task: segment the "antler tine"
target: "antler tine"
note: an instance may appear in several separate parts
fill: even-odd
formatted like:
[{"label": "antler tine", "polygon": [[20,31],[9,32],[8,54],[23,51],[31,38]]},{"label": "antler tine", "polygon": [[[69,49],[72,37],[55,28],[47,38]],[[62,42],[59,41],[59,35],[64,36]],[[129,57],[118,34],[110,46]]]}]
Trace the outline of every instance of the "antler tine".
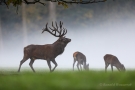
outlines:
[{"label": "antler tine", "polygon": [[67,30],[63,28],[63,32],[61,36],[64,36],[67,32]]},{"label": "antler tine", "polygon": [[56,22],[54,23],[56,23],[56,27],[55,28],[52,21],[52,27],[55,29],[53,29],[49,27],[52,31],[53,32],[54,30],[56,34],[56,30],[59,34],[58,27],[58,26]]},{"label": "antler tine", "polygon": [[52,31],[52,32],[55,31],[56,28],[54,26],[52,21],[52,27],[55,29],[53,29],[49,27]]},{"label": "antler tine", "polygon": [[57,30],[57,33],[58,31],[60,38],[62,36],[61,32],[62,34],[62,25],[60,21],[60,30],[59,32],[57,22],[55,22],[56,26],[55,28],[52,21],[52,27],[55,29],[53,30],[54,29],[49,28],[54,31],[51,32],[55,31],[55,35]]},{"label": "antler tine", "polygon": [[62,32],[62,26],[63,24],[60,20],[60,25],[59,23],[60,28],[60,35],[63,36],[63,34],[61,34]]},{"label": "antler tine", "polygon": [[67,32],[68,31],[64,28],[62,28],[63,22],[60,21],[60,32],[61,36],[64,36]]},{"label": "antler tine", "polygon": [[[55,33],[53,33],[49,30],[47,26],[49,24],[47,23],[45,28],[43,29],[41,30],[43,30],[42,33],[45,31],[46,31],[53,35],[57,37],[61,37],[58,35],[56,35],[56,31],[54,29]],[[49,28],[50,28],[50,27],[49,26]]]},{"label": "antler tine", "polygon": [[61,32],[59,31],[58,28],[57,22],[55,22],[56,26],[56,30],[59,34]]},{"label": "antler tine", "polygon": [[62,29],[63,22],[60,21],[60,29]]},{"label": "antler tine", "polygon": [[65,35],[67,33],[67,29],[64,29],[63,35]]},{"label": "antler tine", "polygon": [[[56,26],[55,28],[52,21],[52,25],[53,29],[49,27],[51,29],[48,29],[47,25],[49,24],[47,23],[45,28],[43,29],[41,30],[43,30],[42,33],[45,31],[46,31],[55,36],[56,37],[60,37],[64,36],[67,32],[68,31],[64,28],[62,28],[63,23],[60,21],[60,30],[58,30],[59,26],[58,28],[57,22],[55,22]],[[57,35],[58,32],[59,35]],[[53,32],[54,30],[54,34]]]},{"label": "antler tine", "polygon": [[55,22],[56,26],[56,27],[58,31],[58,26],[56,20]]},{"label": "antler tine", "polygon": [[52,31],[52,32],[55,31],[56,28],[54,26],[52,21],[52,26],[54,29],[53,31],[53,29],[49,27]]},{"label": "antler tine", "polygon": [[52,34],[54,30],[54,32],[55,32],[56,35],[56,30],[51,29],[53,28],[48,27],[52,30]]},{"label": "antler tine", "polygon": [[57,31],[49,27],[52,31],[52,32],[55,31],[55,32]]},{"label": "antler tine", "polygon": [[47,28],[48,23],[47,23],[45,28],[41,29],[43,30],[42,33],[45,31],[47,31],[48,27]]}]

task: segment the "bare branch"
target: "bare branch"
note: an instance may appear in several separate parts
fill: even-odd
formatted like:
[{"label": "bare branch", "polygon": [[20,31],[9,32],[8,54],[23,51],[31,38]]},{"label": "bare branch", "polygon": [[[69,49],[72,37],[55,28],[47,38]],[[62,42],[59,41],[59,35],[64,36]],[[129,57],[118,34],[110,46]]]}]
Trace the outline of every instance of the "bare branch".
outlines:
[{"label": "bare branch", "polygon": [[108,0],[86,0],[88,1],[84,0],[58,0],[59,2],[63,2],[69,4],[76,4],[74,3],[79,4],[86,4],[93,3],[104,2]]},{"label": "bare branch", "polygon": [[22,0],[27,4],[32,4],[39,3],[43,5],[45,5],[45,3],[44,3],[39,0],[35,0],[30,2],[26,0]]},{"label": "bare branch", "polygon": [[[34,4],[39,3],[45,6],[45,2],[54,2],[58,3],[59,6],[60,4],[64,6],[67,6],[67,4],[88,4],[93,3],[104,2],[108,0],[43,0],[45,1],[37,0],[30,1],[28,0],[21,0],[22,3],[29,4]],[[0,0],[0,5],[5,4],[8,8],[7,0]],[[10,1],[14,4],[16,2]],[[16,4],[19,5],[21,4]],[[113,1],[114,1],[115,0],[113,0]]]},{"label": "bare branch", "polygon": [[[4,5],[3,4],[7,6],[8,9],[8,5],[11,3],[16,7],[17,5],[17,10],[16,10],[18,13],[18,5],[22,5],[22,3],[29,4],[27,5],[31,4],[35,4],[38,3],[44,5],[45,7],[45,2],[54,2],[59,4],[57,5],[61,5],[65,7],[66,9],[68,6],[68,4],[85,4],[96,3],[101,2],[105,2],[108,0],[43,0],[45,1],[41,0],[43,1],[39,0],[35,0],[31,1],[27,0],[20,0],[22,1],[19,0],[11,0],[9,4],[8,2],[7,4],[8,0],[0,0],[0,5]],[[19,1],[19,3],[17,2]]]},{"label": "bare branch", "polygon": [[[55,2],[59,3],[72,4],[88,4],[93,3],[104,2],[108,0],[43,0],[45,1],[37,0],[30,1],[28,0],[22,0],[22,2],[24,2],[26,4],[34,4],[39,3],[45,6],[45,2]],[[0,0],[0,5],[4,4],[8,6],[6,2],[8,1],[6,0]],[[113,0],[113,1],[114,1],[115,0]]]},{"label": "bare branch", "polygon": [[5,5],[8,7],[6,8],[10,8],[8,6],[6,2],[6,0],[0,0],[0,5],[6,4]]}]

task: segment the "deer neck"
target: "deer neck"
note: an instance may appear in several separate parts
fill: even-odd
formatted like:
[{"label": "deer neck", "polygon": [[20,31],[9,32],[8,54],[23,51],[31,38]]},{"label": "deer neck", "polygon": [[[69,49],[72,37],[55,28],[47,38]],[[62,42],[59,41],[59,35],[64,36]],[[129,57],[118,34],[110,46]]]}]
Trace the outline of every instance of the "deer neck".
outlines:
[{"label": "deer neck", "polygon": [[55,42],[54,44],[53,42],[55,52],[57,53],[55,54],[62,54],[64,52],[64,48],[67,47],[65,45],[59,42]]},{"label": "deer neck", "polygon": [[122,64],[119,62],[116,64],[117,65],[115,66],[120,68]]},{"label": "deer neck", "polygon": [[54,42],[53,45],[57,47],[57,46],[63,48],[65,48],[67,44],[68,43],[61,42],[58,40]]}]

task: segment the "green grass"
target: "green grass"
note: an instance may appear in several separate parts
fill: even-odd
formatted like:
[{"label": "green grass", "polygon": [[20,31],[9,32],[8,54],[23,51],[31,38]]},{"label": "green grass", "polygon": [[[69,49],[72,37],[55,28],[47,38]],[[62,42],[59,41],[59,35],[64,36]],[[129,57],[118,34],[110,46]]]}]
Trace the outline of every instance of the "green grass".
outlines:
[{"label": "green grass", "polygon": [[116,90],[114,89],[123,90],[131,90],[135,89],[135,79],[134,81],[135,75],[135,71],[133,70],[128,71],[124,72],[118,72],[116,71],[112,73],[113,72],[109,71],[106,73],[103,71],[87,71],[89,72],[81,71],[82,72],[74,71],[55,71],[52,73],[42,71],[35,73],[34,73],[30,71],[23,71],[20,73],[19,73],[12,71],[7,71],[1,70],[0,73],[0,90],[63,90],[91,90],[101,90],[99,89],[106,90]]}]

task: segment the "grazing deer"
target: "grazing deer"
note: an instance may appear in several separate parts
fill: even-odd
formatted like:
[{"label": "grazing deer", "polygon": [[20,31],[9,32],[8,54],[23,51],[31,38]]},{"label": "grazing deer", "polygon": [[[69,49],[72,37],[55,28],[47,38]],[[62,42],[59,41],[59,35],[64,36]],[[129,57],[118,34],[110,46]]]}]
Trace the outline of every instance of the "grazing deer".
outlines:
[{"label": "grazing deer", "polygon": [[[89,70],[89,64],[86,65],[86,57],[83,53],[79,52],[74,52],[73,55],[74,60],[73,65],[73,72],[74,70],[74,65],[76,61],[78,62],[77,65],[78,71],[79,69],[79,72],[81,67],[81,71],[82,69],[81,65],[83,65],[83,67],[85,70]],[[80,64],[80,68],[79,67]]]},{"label": "grazing deer", "polygon": [[104,57],[105,65],[105,73],[107,69],[107,68],[109,65],[110,64],[111,64],[111,68],[113,72],[113,66],[115,66],[118,70],[119,71],[125,71],[125,69],[124,65],[120,63],[120,62],[116,56],[110,54],[106,54]]},{"label": "grazing deer", "polygon": [[[46,60],[50,70],[50,72],[54,71],[57,66],[57,64],[55,60],[55,58],[59,55],[63,53],[66,46],[71,40],[72,39],[66,38],[64,36],[67,32],[67,30],[61,26],[64,24],[60,21],[59,27],[59,29],[57,24],[56,22],[56,26],[55,28],[52,21],[52,25],[53,29],[49,27],[50,28],[49,30],[47,26],[48,24],[47,22],[46,26],[47,27],[43,29],[42,34],[45,31],[49,32],[51,34],[56,37],[59,37],[59,39],[52,44],[38,45],[29,45],[24,48],[24,56],[22,60],[21,59],[19,67],[18,72],[20,72],[21,65],[27,60],[30,58],[30,62],[29,64],[31,68],[33,71],[34,73],[35,71],[33,67],[33,64],[36,59],[41,59]],[[56,66],[52,69],[51,70],[51,66],[50,62],[51,62]]]}]

